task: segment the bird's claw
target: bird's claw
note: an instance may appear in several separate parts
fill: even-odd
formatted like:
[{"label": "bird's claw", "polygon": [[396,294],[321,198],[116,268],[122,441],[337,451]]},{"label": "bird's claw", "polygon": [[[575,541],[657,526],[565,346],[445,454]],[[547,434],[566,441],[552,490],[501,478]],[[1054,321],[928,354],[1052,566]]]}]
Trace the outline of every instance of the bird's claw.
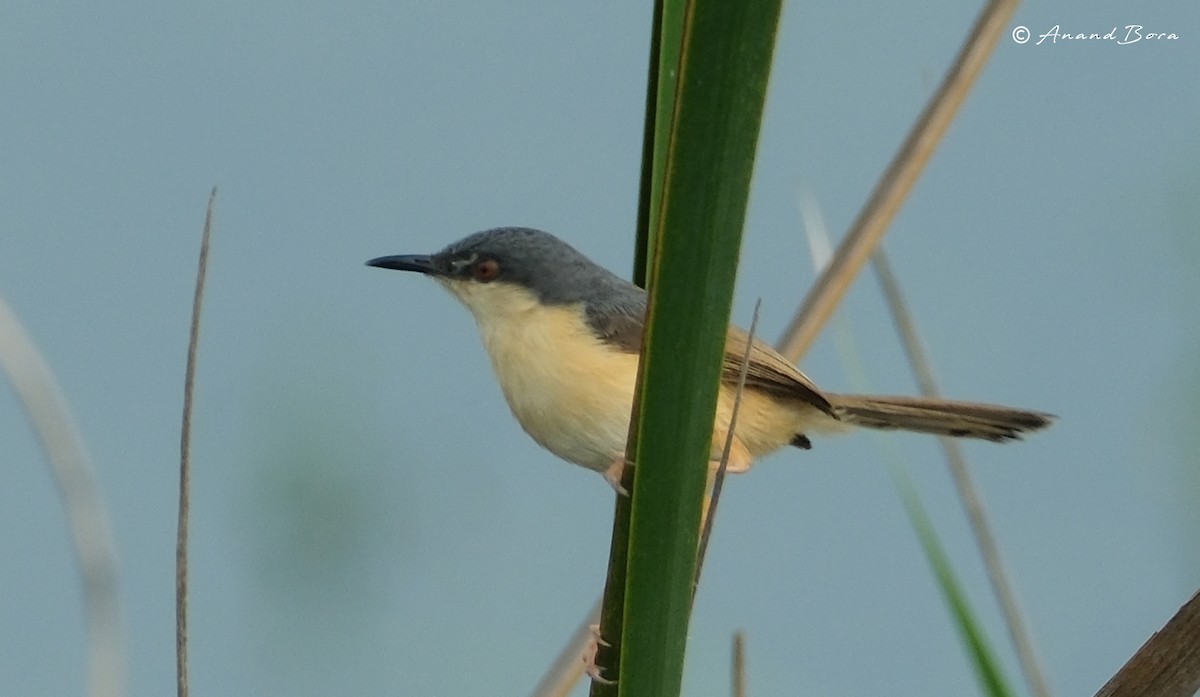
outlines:
[{"label": "bird's claw", "polygon": [[601,676],[601,667],[597,664],[596,659],[600,646],[611,647],[610,643],[604,640],[600,633],[600,628],[597,623],[589,626],[592,636],[582,655],[582,659],[585,665],[584,673],[597,684],[608,685],[616,684],[616,680],[610,680]]},{"label": "bird's claw", "polygon": [[621,483],[626,466],[633,465],[622,454],[614,459],[612,463],[601,474],[618,495],[628,497],[630,493]]}]

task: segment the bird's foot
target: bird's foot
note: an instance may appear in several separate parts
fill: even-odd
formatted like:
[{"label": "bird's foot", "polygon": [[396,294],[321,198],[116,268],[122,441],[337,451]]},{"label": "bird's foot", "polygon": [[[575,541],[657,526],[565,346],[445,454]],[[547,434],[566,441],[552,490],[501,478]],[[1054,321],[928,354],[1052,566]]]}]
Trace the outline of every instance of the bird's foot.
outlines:
[{"label": "bird's foot", "polygon": [[597,623],[589,626],[592,636],[582,655],[582,660],[585,665],[585,674],[596,683],[607,685],[614,685],[616,681],[602,677],[600,666],[595,662],[600,646],[611,647],[610,643],[604,640],[600,633],[600,628]]},{"label": "bird's foot", "polygon": [[615,458],[611,464],[601,474],[618,495],[625,496],[629,496],[629,491],[625,489],[621,482],[626,466],[633,466],[625,457],[623,453]]}]

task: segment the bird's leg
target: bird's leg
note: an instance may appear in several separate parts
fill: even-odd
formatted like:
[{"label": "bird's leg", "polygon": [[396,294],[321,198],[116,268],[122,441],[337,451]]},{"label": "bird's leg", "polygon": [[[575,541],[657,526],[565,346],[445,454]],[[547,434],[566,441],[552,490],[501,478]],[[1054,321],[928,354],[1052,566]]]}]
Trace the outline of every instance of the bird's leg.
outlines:
[{"label": "bird's leg", "polygon": [[[753,463],[753,457],[740,438],[735,436],[732,440],[726,469],[727,473],[735,474],[747,471]],[[724,452],[727,434],[719,429],[714,432],[710,460],[710,469],[715,472],[718,468]]]},{"label": "bird's leg", "polygon": [[610,643],[604,640],[600,633],[600,628],[598,624],[593,624],[589,626],[591,637],[581,657],[585,665],[585,673],[594,681],[600,684],[607,685],[614,685],[616,681],[604,678],[601,674],[601,669],[596,662],[596,659],[600,646],[611,647]]},{"label": "bird's leg", "polygon": [[634,464],[629,462],[623,453],[619,453],[614,459],[610,465],[604,470],[601,473],[603,477],[610,485],[618,495],[625,496],[629,496],[629,492],[622,486],[621,481],[623,477],[626,466],[631,466]]}]

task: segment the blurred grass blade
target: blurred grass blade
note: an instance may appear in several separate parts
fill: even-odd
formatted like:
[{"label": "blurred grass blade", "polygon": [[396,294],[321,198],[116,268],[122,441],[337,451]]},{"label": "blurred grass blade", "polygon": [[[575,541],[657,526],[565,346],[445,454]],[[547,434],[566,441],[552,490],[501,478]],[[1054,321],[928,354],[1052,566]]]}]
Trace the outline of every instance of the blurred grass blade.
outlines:
[{"label": "blurred grass blade", "polygon": [[79,434],[52,373],[16,316],[0,297],[0,366],[8,375],[19,401],[36,433],[59,493],[81,578],[88,650],[88,694],[94,697],[119,697],[125,690],[125,634],[120,619],[115,554],[108,515]]},{"label": "blurred grass blade", "polygon": [[[987,572],[988,577],[1030,691],[1036,697],[1049,697],[1050,692],[1014,591],[1002,562],[998,544],[992,532],[981,495],[970,472],[962,446],[953,438],[938,436],[939,442]],[[930,398],[940,396],[931,365],[896,277],[892,270],[882,246],[873,256],[872,262],[898,333],[923,395]]]},{"label": "blurred grass blade", "polygon": [[1002,673],[994,651],[989,645],[978,621],[970,607],[945,553],[910,482],[903,475],[897,474],[896,483],[910,520],[917,534],[918,539],[933,571],[972,660],[978,677],[986,693],[994,697],[1012,697],[1016,695]]},{"label": "blurred grass blade", "polygon": [[[648,216],[654,242],[649,258],[650,295],[641,371],[640,412],[628,456],[635,462],[619,670],[606,672],[622,695],[663,697],[679,695],[691,601],[701,507],[711,447],[717,392],[752,169],[780,7],[778,1],[731,3],[713,0],[664,4],[656,119],[654,172]],[[612,694],[611,687],[594,684],[592,694]],[[611,628],[605,625],[603,635],[612,642]],[[677,34],[678,59],[671,59]],[[658,139],[670,125],[665,144]],[[609,578],[610,588],[620,580]]]},{"label": "blurred grass blade", "polygon": [[797,362],[808,350],[895,217],[954,118],[1007,26],[1018,4],[1018,0],[991,0],[981,13],[949,71],[913,127],[840,244],[831,262],[821,273],[776,345],[781,354]]},{"label": "blurred grass blade", "polygon": [[745,633],[740,630],[734,633],[731,678],[731,693],[733,697],[746,697],[746,678]]}]

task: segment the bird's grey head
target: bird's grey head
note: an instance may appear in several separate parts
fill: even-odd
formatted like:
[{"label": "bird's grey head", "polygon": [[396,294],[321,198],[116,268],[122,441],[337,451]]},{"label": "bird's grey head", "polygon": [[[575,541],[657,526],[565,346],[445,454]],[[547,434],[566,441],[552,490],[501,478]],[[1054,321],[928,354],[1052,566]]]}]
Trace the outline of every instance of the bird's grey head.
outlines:
[{"label": "bird's grey head", "polygon": [[614,312],[639,318],[644,311],[644,294],[640,289],[597,265],[565,242],[546,232],[529,228],[503,227],[478,232],[451,244],[433,255],[405,255],[381,257],[367,262],[370,266],[424,273],[442,282],[471,308],[471,297],[478,297],[481,285],[511,285],[530,291],[543,305],[570,305],[583,303],[589,315],[604,315]]},{"label": "bird's grey head", "polygon": [[631,284],[595,264],[572,247],[549,233],[529,228],[505,227],[481,231],[452,243],[434,255],[405,255],[382,257],[366,262],[370,266],[419,272],[447,282],[488,284],[497,283],[517,285],[534,293],[542,303],[555,305],[585,302]]}]

